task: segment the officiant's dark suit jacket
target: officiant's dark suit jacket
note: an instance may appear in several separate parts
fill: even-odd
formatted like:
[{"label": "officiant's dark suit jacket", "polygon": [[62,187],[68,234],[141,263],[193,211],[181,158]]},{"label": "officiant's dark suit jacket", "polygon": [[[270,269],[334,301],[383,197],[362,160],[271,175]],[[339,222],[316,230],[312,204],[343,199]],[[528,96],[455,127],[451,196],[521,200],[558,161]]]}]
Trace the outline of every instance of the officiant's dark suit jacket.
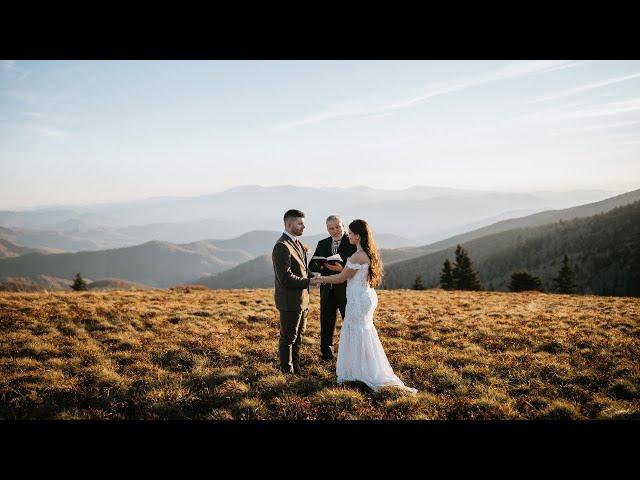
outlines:
[{"label": "officiant's dark suit jacket", "polygon": [[275,277],[275,300],[276,308],[281,311],[295,311],[307,309],[309,305],[309,290],[310,280],[308,275],[307,258],[306,252],[300,250],[288,235],[283,234],[274,245],[272,253],[272,259]]},{"label": "officiant's dark suit jacket", "polygon": [[[339,284],[320,284],[320,295],[321,301],[328,297],[332,290],[336,297],[339,301],[344,300],[346,303],[346,282]],[[342,258],[341,264],[344,269],[347,259],[356,252],[357,247],[349,243],[348,235],[344,234],[338,247],[337,252]],[[313,256],[328,257],[332,255],[331,244],[332,246],[332,239],[330,236],[319,241]],[[332,271],[327,268],[318,268],[315,261],[311,261],[309,267],[310,272],[318,272],[323,276],[334,275],[340,273]]]}]

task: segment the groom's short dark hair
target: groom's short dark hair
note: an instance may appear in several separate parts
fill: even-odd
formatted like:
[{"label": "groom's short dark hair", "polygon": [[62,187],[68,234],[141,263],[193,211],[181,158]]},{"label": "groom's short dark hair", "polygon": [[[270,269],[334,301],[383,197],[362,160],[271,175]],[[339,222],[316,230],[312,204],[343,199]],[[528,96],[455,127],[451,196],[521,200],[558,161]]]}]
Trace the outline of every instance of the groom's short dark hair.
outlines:
[{"label": "groom's short dark hair", "polygon": [[295,209],[290,209],[285,212],[284,217],[284,221],[285,221],[300,217],[304,217],[304,213],[302,211]]}]

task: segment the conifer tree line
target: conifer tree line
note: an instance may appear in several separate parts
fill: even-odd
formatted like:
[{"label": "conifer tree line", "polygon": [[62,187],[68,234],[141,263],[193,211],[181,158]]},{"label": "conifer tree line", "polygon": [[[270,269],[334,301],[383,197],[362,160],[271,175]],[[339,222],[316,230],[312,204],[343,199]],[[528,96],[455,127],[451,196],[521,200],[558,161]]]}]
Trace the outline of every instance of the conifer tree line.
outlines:
[{"label": "conifer tree line", "polygon": [[[570,265],[568,256],[565,255],[560,269],[557,276],[553,280],[553,286],[552,290],[554,293],[569,294],[578,293],[575,273]],[[513,292],[517,292],[529,290],[533,290],[544,291],[541,279],[526,272],[516,272],[512,274],[511,281],[509,285],[509,290]]]},{"label": "conifer tree line", "polygon": [[[461,245],[457,245],[455,252],[455,260],[453,264],[446,258],[441,271],[440,282],[440,287],[446,290],[485,290],[483,285],[468,253]],[[569,262],[569,257],[565,255],[560,269],[557,276],[553,280],[552,292],[569,294],[578,292],[575,273]],[[541,279],[525,271],[519,271],[512,274],[508,290],[515,292],[530,290],[544,291]],[[413,289],[418,290],[424,289],[421,276],[417,275],[414,282]]]}]

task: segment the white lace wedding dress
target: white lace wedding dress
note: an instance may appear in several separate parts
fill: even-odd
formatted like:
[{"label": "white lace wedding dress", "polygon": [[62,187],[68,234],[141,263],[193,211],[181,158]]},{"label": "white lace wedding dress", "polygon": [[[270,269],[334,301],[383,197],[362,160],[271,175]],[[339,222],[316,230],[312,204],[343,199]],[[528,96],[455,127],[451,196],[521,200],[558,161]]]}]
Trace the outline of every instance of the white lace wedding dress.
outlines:
[{"label": "white lace wedding dress", "polygon": [[347,381],[361,381],[374,390],[387,386],[394,386],[413,393],[417,392],[415,388],[406,387],[403,383],[394,373],[385,353],[373,322],[373,315],[378,303],[377,292],[368,284],[368,264],[354,264],[348,258],[346,268],[356,269],[355,275],[347,281],[346,293],[347,301],[345,314],[340,333],[336,369],[338,384]]}]

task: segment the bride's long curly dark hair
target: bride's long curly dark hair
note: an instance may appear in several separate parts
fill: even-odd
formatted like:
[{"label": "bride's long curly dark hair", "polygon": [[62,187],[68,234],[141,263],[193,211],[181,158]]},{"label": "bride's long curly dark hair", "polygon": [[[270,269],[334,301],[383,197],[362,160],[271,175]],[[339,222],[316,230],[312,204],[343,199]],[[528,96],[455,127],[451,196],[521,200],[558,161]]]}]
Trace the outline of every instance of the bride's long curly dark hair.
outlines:
[{"label": "bride's long curly dark hair", "polygon": [[361,219],[356,219],[351,222],[348,227],[354,234],[358,234],[360,237],[360,245],[371,261],[368,271],[368,279],[370,287],[376,287],[381,283],[383,274],[383,265],[380,258],[372,230],[366,221]]}]

